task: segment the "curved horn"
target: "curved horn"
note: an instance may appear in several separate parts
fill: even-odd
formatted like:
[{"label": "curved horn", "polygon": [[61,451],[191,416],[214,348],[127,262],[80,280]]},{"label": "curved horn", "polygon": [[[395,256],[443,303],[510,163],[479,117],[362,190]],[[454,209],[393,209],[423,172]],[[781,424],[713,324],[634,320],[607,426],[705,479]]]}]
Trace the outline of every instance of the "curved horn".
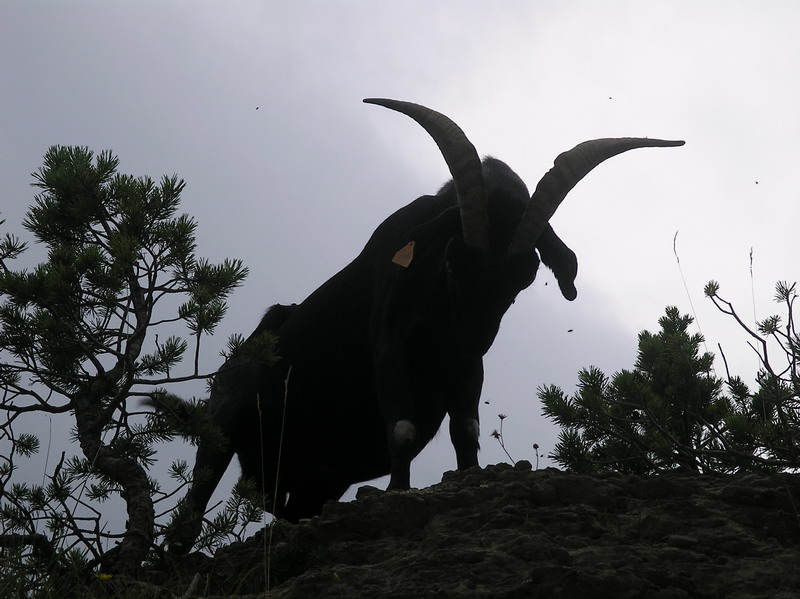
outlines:
[{"label": "curved horn", "polygon": [[454,122],[444,115],[421,105],[397,100],[369,98],[362,100],[366,103],[379,105],[402,113],[410,117],[425,129],[438,145],[452,176],[458,199],[461,217],[464,245],[488,251],[488,242],[487,197],[480,158],[475,148],[460,128]]},{"label": "curved horn", "polygon": [[508,250],[508,256],[532,252],[537,241],[547,223],[569,191],[587,174],[595,167],[605,160],[628,150],[645,147],[671,147],[684,145],[685,141],[676,141],[642,138],[609,138],[583,142],[572,149],[559,155],[554,162],[554,166],[542,177],[530,199]]}]

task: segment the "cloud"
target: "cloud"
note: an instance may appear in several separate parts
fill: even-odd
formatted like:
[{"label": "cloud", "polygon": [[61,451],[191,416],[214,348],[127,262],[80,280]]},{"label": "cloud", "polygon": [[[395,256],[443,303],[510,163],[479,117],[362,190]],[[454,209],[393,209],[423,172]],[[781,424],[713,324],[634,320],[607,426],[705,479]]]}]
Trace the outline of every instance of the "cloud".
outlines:
[{"label": "cloud", "polygon": [[[708,278],[717,278],[731,298],[770,313],[773,281],[796,277],[799,137],[796,24],[799,9],[793,2],[702,4],[504,2],[503,10],[483,2],[411,2],[390,6],[380,3],[303,1],[283,4],[235,1],[224,3],[15,3],[5,7],[0,29],[0,73],[6,84],[0,114],[0,173],[6,229],[15,230],[32,198],[29,176],[50,144],[78,144],[117,152],[124,172],[140,175],[178,174],[188,181],[183,207],[199,220],[199,253],[215,261],[227,256],[243,258],[252,271],[217,335],[207,343],[203,361],[211,369],[228,333],[250,331],[270,303],[299,301],[354,257],[383,218],[421,194],[433,193],[449,176],[435,145],[412,123],[360,101],[370,95],[420,101],[455,118],[481,152],[506,160],[532,187],[558,153],[588,138],[631,135],[687,139],[685,148],[632,151],[598,167],[574,190],[552,223],[579,257],[578,300],[568,305],[543,273],[512,309],[488,358],[482,460],[504,459],[488,435],[498,412],[510,414],[504,425],[513,456],[530,457],[530,443],[551,448],[557,431],[540,417],[535,387],[548,381],[571,388],[579,368],[593,363],[610,371],[632,365],[637,332],[654,328],[667,303],[695,313],[712,349],[723,338],[735,365],[752,370],[752,359],[737,330],[701,296]],[[429,484],[455,462],[445,434],[414,466],[416,485]],[[678,246],[688,293],[673,253],[673,237],[679,229]],[[749,278],[749,250],[754,247],[754,279]]]}]

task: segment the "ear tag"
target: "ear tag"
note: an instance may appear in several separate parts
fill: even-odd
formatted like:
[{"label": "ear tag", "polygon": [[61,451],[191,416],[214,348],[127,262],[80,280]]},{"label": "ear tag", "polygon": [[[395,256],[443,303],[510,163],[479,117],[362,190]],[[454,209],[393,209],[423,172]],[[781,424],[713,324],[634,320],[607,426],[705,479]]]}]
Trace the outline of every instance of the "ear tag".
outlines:
[{"label": "ear tag", "polygon": [[408,244],[396,252],[392,258],[392,262],[406,268],[411,264],[413,257],[413,252],[415,244],[415,241],[410,241]]}]

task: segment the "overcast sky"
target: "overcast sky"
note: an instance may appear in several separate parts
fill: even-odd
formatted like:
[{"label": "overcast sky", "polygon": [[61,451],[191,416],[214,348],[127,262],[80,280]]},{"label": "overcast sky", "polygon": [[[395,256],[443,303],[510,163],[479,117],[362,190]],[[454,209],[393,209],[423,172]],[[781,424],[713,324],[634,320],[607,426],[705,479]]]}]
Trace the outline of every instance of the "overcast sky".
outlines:
[{"label": "overcast sky", "polygon": [[[702,296],[703,285],[712,278],[750,320],[774,314],[774,281],[797,279],[800,159],[800,43],[797,38],[800,9],[798,2],[682,1],[432,1],[152,2],[47,2],[3,0],[0,6],[0,206],[6,230],[22,234],[20,223],[35,194],[30,177],[51,144],[84,145],[94,150],[112,149],[121,159],[121,172],[155,177],[176,172],[188,182],[182,208],[198,220],[198,254],[213,260],[242,258],[251,274],[231,300],[229,315],[204,350],[204,362],[213,370],[229,333],[250,333],[267,305],[300,301],[354,257],[383,218],[420,195],[435,192],[450,175],[433,141],[409,118],[360,102],[364,97],[387,97],[418,102],[447,114],[462,127],[480,152],[502,158],[533,188],[559,152],[596,137],[645,136],[687,140],[683,148],[635,150],[604,163],[578,184],[551,222],[579,258],[578,298],[570,304],[544,270],[510,310],[487,358],[482,419],[482,464],[506,460],[490,433],[504,412],[507,447],[515,459],[533,459],[533,442],[551,452],[558,430],[541,416],[536,387],[553,382],[572,392],[578,369],[594,364],[609,373],[633,366],[639,330],[655,330],[667,304],[695,313],[710,350],[723,343],[733,371],[751,379],[758,365],[741,331]],[[445,432],[413,465],[413,485],[432,485],[456,463]],[[687,292],[672,249],[676,231]]]}]

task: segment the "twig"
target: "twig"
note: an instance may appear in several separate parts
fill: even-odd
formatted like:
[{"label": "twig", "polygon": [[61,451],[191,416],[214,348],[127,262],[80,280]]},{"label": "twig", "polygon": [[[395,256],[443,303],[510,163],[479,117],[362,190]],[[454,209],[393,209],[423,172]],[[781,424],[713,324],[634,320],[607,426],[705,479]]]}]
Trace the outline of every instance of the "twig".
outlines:
[{"label": "twig", "polygon": [[502,430],[503,425],[503,421],[507,416],[504,414],[498,414],[500,421],[500,426],[499,433],[496,429],[492,432],[491,436],[497,439],[501,447],[513,465],[516,464],[515,460],[511,457],[509,453],[506,449],[504,442]]}]

